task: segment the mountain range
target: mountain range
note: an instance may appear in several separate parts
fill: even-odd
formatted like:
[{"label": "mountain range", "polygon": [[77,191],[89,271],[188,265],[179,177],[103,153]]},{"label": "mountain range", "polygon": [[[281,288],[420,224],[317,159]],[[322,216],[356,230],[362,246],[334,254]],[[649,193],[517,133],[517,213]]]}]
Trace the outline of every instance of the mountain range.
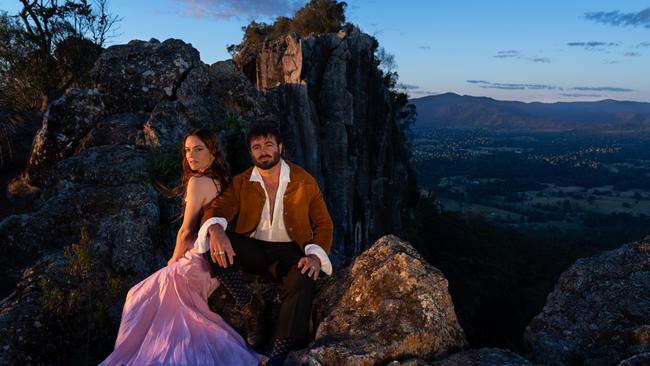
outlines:
[{"label": "mountain range", "polygon": [[642,131],[650,131],[650,103],[629,101],[605,100],[590,102],[558,102],[554,103],[502,101],[486,97],[478,97],[446,93],[414,99],[408,101],[416,106],[418,115],[415,124],[416,129],[443,128],[458,128],[462,129],[483,128],[501,130],[531,130],[552,131],[575,130]]}]

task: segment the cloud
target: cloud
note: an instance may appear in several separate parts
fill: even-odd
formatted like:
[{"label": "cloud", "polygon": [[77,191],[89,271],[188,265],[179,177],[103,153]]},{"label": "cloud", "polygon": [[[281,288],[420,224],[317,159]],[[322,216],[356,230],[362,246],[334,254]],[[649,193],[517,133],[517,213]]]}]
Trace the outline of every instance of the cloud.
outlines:
[{"label": "cloud", "polygon": [[402,83],[398,83],[397,88],[402,90],[402,91],[407,93],[410,96],[424,96],[440,94],[440,92],[422,89],[422,87],[418,85],[408,84]]},{"label": "cloud", "polygon": [[611,42],[607,42],[592,41],[588,42],[571,42],[567,43],[568,46],[572,46],[591,47],[612,46],[618,46],[619,44],[620,43]]},{"label": "cloud", "polygon": [[566,46],[575,47],[581,47],[588,51],[604,51],[606,47],[615,47],[621,44],[618,42],[610,42],[592,41],[587,42],[568,42]]},{"label": "cloud", "polygon": [[533,62],[546,63],[551,63],[550,58],[544,57],[535,57],[528,59]]},{"label": "cloud", "polygon": [[632,89],[615,87],[605,86],[601,86],[597,87],[574,87],[570,89],[572,90],[587,91],[597,91],[616,92],[630,92],[635,91]]},{"label": "cloud", "polygon": [[641,56],[641,53],[635,52],[627,52],[623,55],[627,57],[632,57]]},{"label": "cloud", "polygon": [[498,51],[496,55],[492,57],[499,58],[517,58],[521,57],[521,52],[517,50],[501,50],[503,51]]},{"label": "cloud", "polygon": [[639,43],[636,47],[639,48],[646,47],[650,47],[650,42],[643,42]]},{"label": "cloud", "polygon": [[517,50],[502,50],[497,52],[498,53],[492,57],[497,58],[503,59],[507,58],[511,58],[522,59],[538,63],[549,63],[551,62],[550,58],[546,57],[537,57],[539,56],[531,57],[524,57],[521,51]]},{"label": "cloud", "polygon": [[431,48],[431,46],[421,45],[423,46],[418,46],[419,49],[426,50],[430,50]]},{"label": "cloud", "polygon": [[421,96],[436,95],[441,93],[437,91],[425,90],[414,90],[408,92],[409,96]]},{"label": "cloud", "polygon": [[602,95],[598,94],[591,94],[573,93],[562,93],[558,94],[561,96],[572,97],[596,97],[594,98],[602,97]]},{"label": "cloud", "polygon": [[597,12],[587,12],[584,16],[585,19],[594,21],[598,23],[606,24],[616,26],[631,26],[635,27],[640,26],[647,28],[650,28],[650,7],[635,13],[622,13],[618,11],[604,12],[603,11]]},{"label": "cloud", "polygon": [[233,18],[245,18],[249,20],[263,18],[274,18],[281,15],[287,15],[292,13],[301,7],[306,1],[290,0],[178,0],[183,6],[182,15],[198,18],[208,18],[220,20],[227,20]]},{"label": "cloud", "polygon": [[607,64],[619,64],[622,62],[619,60],[613,60],[607,59],[602,61],[604,62],[602,63]]},{"label": "cloud", "polygon": [[402,83],[398,83],[397,86],[397,88],[411,90],[416,89],[420,89],[421,87],[417,85],[407,84]]},{"label": "cloud", "polygon": [[513,90],[555,90],[559,88],[557,86],[540,84],[534,84],[512,83],[496,83],[483,80],[466,80],[466,82],[477,85],[482,88],[492,89]]}]

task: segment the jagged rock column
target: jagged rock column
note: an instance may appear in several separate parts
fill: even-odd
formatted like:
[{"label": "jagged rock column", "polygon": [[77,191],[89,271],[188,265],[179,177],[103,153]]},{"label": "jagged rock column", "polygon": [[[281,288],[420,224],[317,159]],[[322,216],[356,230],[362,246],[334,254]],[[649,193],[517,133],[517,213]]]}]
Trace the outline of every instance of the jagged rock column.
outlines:
[{"label": "jagged rock column", "polygon": [[365,247],[365,243],[374,242],[382,233],[403,233],[403,217],[415,193],[415,182],[408,160],[406,147],[389,91],[374,55],[377,45],[375,39],[351,26],[345,32],[311,35],[301,40],[296,34],[266,45],[259,51],[244,48],[234,59],[235,63],[258,88],[268,94],[279,113],[278,120],[285,136],[288,158],[307,168],[318,180],[335,223],[334,254],[350,256],[360,253]]}]

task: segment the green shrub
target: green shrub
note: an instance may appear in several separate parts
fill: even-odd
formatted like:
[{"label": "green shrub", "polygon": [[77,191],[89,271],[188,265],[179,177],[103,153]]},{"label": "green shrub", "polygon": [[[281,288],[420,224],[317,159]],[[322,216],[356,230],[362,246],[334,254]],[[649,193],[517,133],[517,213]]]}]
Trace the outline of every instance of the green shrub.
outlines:
[{"label": "green shrub", "polygon": [[179,152],[162,150],[164,149],[154,148],[151,151],[146,164],[150,179],[162,184],[167,187],[177,187],[180,183],[182,157]]},{"label": "green shrub", "polygon": [[[39,347],[24,350],[38,363],[52,364],[52,356],[56,354],[59,364],[82,364],[87,365],[96,364],[112,350],[119,319],[113,310],[125,295],[127,279],[114,274],[110,267],[103,263],[95,245],[84,228],[82,227],[80,241],[64,248],[65,264],[57,275],[40,281],[41,295],[38,301],[43,310],[44,323],[37,336],[35,344]],[[69,352],[60,353],[64,349]]]}]

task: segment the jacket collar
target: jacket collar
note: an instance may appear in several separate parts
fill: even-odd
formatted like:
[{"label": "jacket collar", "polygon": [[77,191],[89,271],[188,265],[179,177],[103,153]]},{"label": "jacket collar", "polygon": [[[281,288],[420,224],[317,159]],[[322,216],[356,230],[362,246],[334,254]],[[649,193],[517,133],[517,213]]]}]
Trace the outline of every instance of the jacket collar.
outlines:
[{"label": "jacket collar", "polygon": [[[280,177],[279,184],[287,183],[291,181],[291,174],[289,165],[283,160],[285,159],[280,159]],[[250,176],[249,181],[254,182],[258,182],[263,185],[263,180],[259,172],[258,167],[254,166]]]}]

